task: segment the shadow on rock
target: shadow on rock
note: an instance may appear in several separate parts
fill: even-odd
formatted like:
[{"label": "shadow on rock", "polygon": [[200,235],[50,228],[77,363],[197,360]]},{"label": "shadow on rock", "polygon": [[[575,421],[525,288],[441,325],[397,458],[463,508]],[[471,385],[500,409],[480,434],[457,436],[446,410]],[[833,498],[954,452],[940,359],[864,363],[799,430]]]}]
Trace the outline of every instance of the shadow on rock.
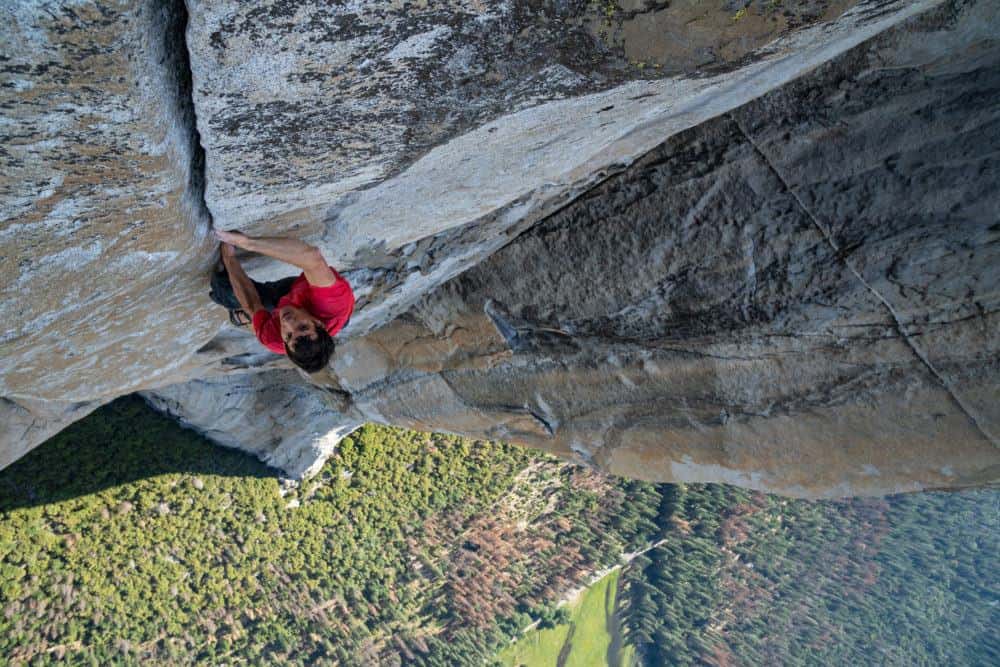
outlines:
[{"label": "shadow on rock", "polygon": [[70,500],[134,481],[171,473],[187,473],[195,475],[263,478],[278,476],[278,471],[241,452],[221,448],[153,410],[137,396],[126,396],[102,407],[49,440],[0,473],[0,512]]}]

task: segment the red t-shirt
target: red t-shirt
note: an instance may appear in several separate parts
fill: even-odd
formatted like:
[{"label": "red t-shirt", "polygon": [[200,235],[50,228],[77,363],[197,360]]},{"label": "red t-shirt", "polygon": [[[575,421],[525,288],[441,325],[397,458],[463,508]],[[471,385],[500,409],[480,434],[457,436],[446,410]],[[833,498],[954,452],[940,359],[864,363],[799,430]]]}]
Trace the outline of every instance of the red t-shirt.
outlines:
[{"label": "red t-shirt", "polygon": [[348,282],[332,268],[336,281],[330,286],[320,287],[309,284],[303,272],[293,283],[289,293],[280,298],[274,311],[258,310],[253,317],[253,327],[256,335],[260,342],[271,351],[281,354],[286,354],[280,331],[279,309],[287,305],[291,305],[305,309],[324,323],[327,331],[333,336],[341,330],[352,314],[355,302],[352,290]]}]

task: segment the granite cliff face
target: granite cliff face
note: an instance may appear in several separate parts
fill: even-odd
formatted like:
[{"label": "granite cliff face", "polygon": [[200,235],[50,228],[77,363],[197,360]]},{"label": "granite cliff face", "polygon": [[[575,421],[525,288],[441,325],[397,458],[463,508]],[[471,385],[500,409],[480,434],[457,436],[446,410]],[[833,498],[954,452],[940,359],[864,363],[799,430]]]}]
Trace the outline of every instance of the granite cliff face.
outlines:
[{"label": "granite cliff face", "polygon": [[[315,471],[343,435],[367,420],[518,441],[621,474],[654,480],[721,481],[801,496],[829,496],[993,484],[1000,475],[1000,229],[997,150],[1000,139],[1000,47],[997,2],[802,2],[783,12],[764,2],[702,11],[690,3],[313,3],[42,3],[9,10],[3,29],[4,177],[0,184],[3,208],[2,466],[106,400],[133,391],[224,445],[244,448],[295,477]],[[317,243],[354,284],[359,304],[329,371],[306,379],[210,307],[204,283],[213,259],[211,225],[254,233],[297,234]],[[254,258],[248,265],[259,280],[288,272],[276,263]],[[690,23],[685,39],[656,39],[656,25],[668,36]]]}]

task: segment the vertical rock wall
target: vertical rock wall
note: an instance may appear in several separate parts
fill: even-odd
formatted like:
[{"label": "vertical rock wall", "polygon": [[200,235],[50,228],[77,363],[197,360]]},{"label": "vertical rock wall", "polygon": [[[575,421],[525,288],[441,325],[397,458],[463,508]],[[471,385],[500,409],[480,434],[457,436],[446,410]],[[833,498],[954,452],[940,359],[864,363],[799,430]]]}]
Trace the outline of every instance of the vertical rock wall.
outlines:
[{"label": "vertical rock wall", "polygon": [[[590,3],[448,2],[428,6],[387,2],[122,3],[93,1],[24,4],[4,9],[2,79],[5,139],[0,157],[1,397],[0,466],[24,453],[41,438],[118,394],[144,389],[148,400],[226,445],[245,447],[296,476],[316,469],[338,438],[365,419],[516,440],[617,472],[652,479],[719,480],[800,495],[838,495],[988,483],[997,477],[997,136],[997,0],[810,2],[739,25],[723,8],[697,20],[724,24],[715,41],[704,31],[678,54],[637,28],[680,22],[685,7],[652,5],[601,18]],[[205,285],[214,257],[211,217],[219,226],[269,234],[294,233],[318,244],[356,287],[358,306],[330,372],[307,382],[209,305]],[[277,263],[255,258],[248,265],[259,280],[289,272]]]},{"label": "vertical rock wall", "polygon": [[212,337],[221,322],[208,311],[201,284],[211,259],[210,222],[203,201],[202,171],[189,92],[190,80],[183,40],[184,4],[146,1],[138,3],[15,3],[5,8],[0,28],[4,136],[0,162],[0,286],[3,326],[0,336],[0,394],[14,400],[88,401],[109,399],[169,376],[175,365]]},{"label": "vertical rock wall", "polygon": [[656,480],[722,481],[795,495],[836,496],[982,484],[995,479],[1000,465],[996,375],[1000,367],[1000,229],[997,225],[1000,129],[1000,47],[983,12],[950,6],[835,59],[814,74],[677,136],[421,302],[404,320],[348,345],[335,367],[363,414],[382,421],[525,442],[624,475]]},{"label": "vertical rock wall", "polygon": [[297,372],[288,370],[195,381],[143,394],[151,405],[222,445],[241,449],[255,455],[264,462],[295,478],[307,477],[315,473],[332,453],[338,441],[363,424],[359,415],[351,413],[337,394],[324,391],[300,377]]}]

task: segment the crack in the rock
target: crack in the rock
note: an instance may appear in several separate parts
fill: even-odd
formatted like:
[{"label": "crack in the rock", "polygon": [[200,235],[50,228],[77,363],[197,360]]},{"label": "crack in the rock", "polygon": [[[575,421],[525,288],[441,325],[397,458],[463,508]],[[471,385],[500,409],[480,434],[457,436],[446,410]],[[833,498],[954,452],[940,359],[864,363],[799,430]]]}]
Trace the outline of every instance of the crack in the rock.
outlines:
[{"label": "crack in the rock", "polygon": [[762,161],[794,199],[799,207],[811,221],[839,259],[862,285],[885,307],[893,321],[895,327],[914,355],[938,381],[952,400],[965,415],[980,434],[996,448],[1000,448],[1000,439],[993,435],[980,421],[971,407],[967,405],[949,381],[935,366],[906,330],[906,326],[891,303],[863,277],[837,243],[830,232],[809,208],[732,112],[726,114]]},{"label": "crack in the rock", "polygon": [[184,0],[153,0],[154,14],[159,13],[163,21],[157,26],[162,32],[162,58],[159,65],[165,68],[168,84],[172,90],[166,91],[174,103],[177,122],[186,131],[190,158],[186,192],[195,220],[207,222],[209,230],[213,224],[213,217],[205,199],[206,179],[206,155],[198,128],[193,93],[193,74],[186,36],[189,14]]}]

